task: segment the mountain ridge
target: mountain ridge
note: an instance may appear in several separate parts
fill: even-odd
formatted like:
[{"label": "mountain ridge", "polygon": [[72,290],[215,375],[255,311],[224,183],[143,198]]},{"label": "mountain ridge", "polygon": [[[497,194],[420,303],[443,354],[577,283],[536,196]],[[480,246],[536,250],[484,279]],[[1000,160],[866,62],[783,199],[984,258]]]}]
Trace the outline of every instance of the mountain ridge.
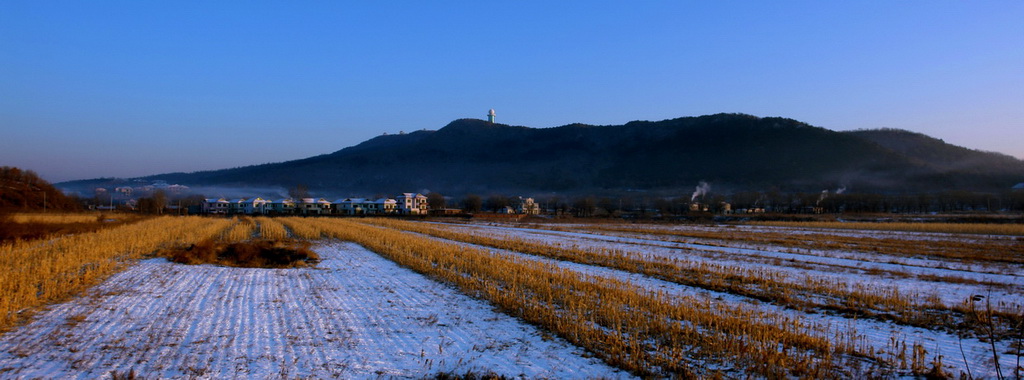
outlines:
[{"label": "mountain ridge", "polygon": [[142,177],[193,186],[305,186],[325,192],[361,194],[384,193],[414,189],[429,189],[447,194],[484,193],[611,193],[640,190],[665,193],[691,187],[699,181],[714,182],[717,189],[807,191],[843,187],[866,192],[912,192],[946,190],[999,191],[1024,180],[1024,162],[1005,155],[962,148],[916,132],[883,129],[839,132],[782,117],[759,117],[742,114],[716,114],[654,121],[633,121],[620,125],[599,126],[576,123],[550,128],[534,128],[493,123],[477,119],[457,119],[439,129],[378,136],[331,153],[290,161],[190,173],[171,173]]}]

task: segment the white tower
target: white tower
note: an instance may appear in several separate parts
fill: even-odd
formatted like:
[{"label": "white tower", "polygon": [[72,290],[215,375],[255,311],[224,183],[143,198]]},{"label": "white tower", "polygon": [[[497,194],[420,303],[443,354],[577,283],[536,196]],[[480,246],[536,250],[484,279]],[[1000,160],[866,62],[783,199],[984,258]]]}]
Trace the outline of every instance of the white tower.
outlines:
[{"label": "white tower", "polygon": [[488,118],[488,122],[493,124],[496,115],[494,109],[490,109],[487,116]]}]

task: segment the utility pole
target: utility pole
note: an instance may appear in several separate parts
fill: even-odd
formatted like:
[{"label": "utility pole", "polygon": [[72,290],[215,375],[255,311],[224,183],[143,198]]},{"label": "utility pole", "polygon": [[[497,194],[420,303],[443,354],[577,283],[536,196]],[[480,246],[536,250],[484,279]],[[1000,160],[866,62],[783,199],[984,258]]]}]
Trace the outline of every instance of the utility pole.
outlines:
[{"label": "utility pole", "polygon": [[43,213],[47,212],[46,211],[46,193],[47,192],[43,191]]}]

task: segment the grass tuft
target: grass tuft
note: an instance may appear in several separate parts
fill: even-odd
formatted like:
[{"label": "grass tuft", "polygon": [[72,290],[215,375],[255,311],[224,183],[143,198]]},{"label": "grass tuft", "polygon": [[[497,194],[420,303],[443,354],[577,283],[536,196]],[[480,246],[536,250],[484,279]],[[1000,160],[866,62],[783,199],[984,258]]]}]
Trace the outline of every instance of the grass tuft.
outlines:
[{"label": "grass tuft", "polygon": [[424,379],[443,380],[502,380],[511,379],[511,378],[491,371],[483,372],[466,371],[465,373],[461,374],[453,372],[440,372],[430,376],[424,377]]}]

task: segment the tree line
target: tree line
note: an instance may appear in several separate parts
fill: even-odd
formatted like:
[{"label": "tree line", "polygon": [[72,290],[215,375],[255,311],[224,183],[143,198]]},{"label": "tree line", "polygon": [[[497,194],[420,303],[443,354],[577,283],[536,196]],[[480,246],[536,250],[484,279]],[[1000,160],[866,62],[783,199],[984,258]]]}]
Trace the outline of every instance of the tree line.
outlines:
[{"label": "tree line", "polygon": [[56,211],[74,211],[80,209],[80,203],[78,199],[66,195],[38,176],[36,172],[3,165],[0,169],[0,212],[18,212],[51,210]]},{"label": "tree line", "polygon": [[[727,194],[708,193],[696,198],[688,194],[677,197],[650,196],[631,194],[616,196],[575,195],[551,195],[534,197],[542,213],[581,217],[649,216],[675,216],[699,213],[718,213],[756,210],[760,212],[789,213],[897,213],[1024,212],[1024,190],[1009,190],[1001,192],[942,191],[936,192],[891,194],[846,192],[832,193],[826,191],[818,193],[787,192],[773,189],[761,192],[755,191],[735,192]],[[32,171],[3,165],[0,169],[0,213],[40,211],[77,211],[88,205],[105,205],[102,199],[81,199],[64,194]],[[430,209],[456,208],[467,214],[486,212],[500,212],[507,207],[514,207],[521,198],[496,193],[485,196],[470,194],[455,198],[432,192],[427,195]],[[203,195],[171,196],[158,189],[148,196],[136,198],[136,211],[148,214],[166,214],[174,205],[175,213],[185,213],[190,206],[200,206],[204,200]],[[309,190],[304,186],[298,186],[288,192],[293,196],[309,197]],[[695,202],[701,206],[693,207]]]}]

